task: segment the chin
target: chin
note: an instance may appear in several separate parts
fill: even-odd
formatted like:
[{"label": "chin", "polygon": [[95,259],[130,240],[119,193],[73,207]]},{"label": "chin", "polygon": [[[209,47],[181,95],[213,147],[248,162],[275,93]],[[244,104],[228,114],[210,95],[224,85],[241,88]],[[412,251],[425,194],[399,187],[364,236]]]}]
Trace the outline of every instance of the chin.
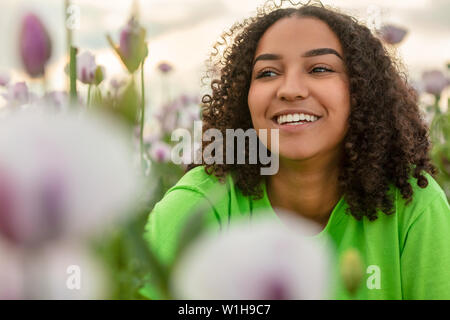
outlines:
[{"label": "chin", "polygon": [[284,148],[283,147],[280,151],[279,156],[280,154],[280,160],[283,159],[294,161],[306,160],[312,158],[318,153],[313,150],[297,149],[290,149],[284,150]]}]

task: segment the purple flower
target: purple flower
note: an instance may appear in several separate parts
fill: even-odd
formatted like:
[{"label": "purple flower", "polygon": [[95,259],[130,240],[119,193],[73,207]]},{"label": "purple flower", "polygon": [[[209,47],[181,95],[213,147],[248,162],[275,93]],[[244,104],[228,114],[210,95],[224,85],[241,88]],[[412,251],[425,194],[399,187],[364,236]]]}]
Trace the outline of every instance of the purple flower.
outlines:
[{"label": "purple flower", "polygon": [[158,68],[161,72],[165,74],[170,72],[173,68],[169,63],[165,62],[162,62],[158,64]]},{"label": "purple flower", "polygon": [[48,34],[44,26],[38,17],[33,14],[27,14],[22,21],[22,26],[20,36],[20,51],[23,64],[28,74],[32,77],[39,77],[44,75],[45,66],[51,55],[51,42]]},{"label": "purple flower", "polygon": [[47,104],[46,105],[60,109],[64,108],[68,106],[68,96],[67,92],[63,91],[52,91],[46,93],[43,98],[43,103]]},{"label": "purple flower", "polygon": [[35,102],[37,98],[36,99],[36,95],[30,92],[25,82],[19,82],[14,84],[6,86],[8,90],[6,94],[1,94],[7,101],[7,105],[11,107],[16,107]]},{"label": "purple flower", "polygon": [[5,86],[9,83],[10,79],[10,75],[7,73],[0,73],[0,86]]},{"label": "purple flower", "polygon": [[104,76],[104,68],[96,64],[95,58],[94,54],[93,56],[88,50],[77,56],[77,77],[82,83],[87,84],[94,84],[98,85],[103,80]]},{"label": "purple flower", "polygon": [[159,141],[153,143],[150,149],[150,156],[154,161],[159,162],[169,162],[171,153],[171,149],[170,145],[160,141]]},{"label": "purple flower", "polygon": [[128,22],[126,26],[121,30],[119,44],[118,48],[109,36],[106,36],[110,44],[119,56],[126,67],[130,73],[134,73],[138,68],[141,63],[146,57],[148,54],[147,44],[145,40],[146,34],[145,29],[141,27],[137,20],[133,16]]},{"label": "purple flower", "polygon": [[407,33],[407,30],[403,28],[392,25],[386,25],[382,27],[378,33],[381,37],[383,41],[389,44],[394,45],[400,43],[404,38]]},{"label": "purple flower", "polygon": [[424,90],[428,93],[435,95],[436,95],[440,94],[445,87],[449,85],[449,79],[445,77],[445,76],[441,71],[437,70],[431,70],[429,71],[423,72],[422,77],[423,84],[424,86]]}]

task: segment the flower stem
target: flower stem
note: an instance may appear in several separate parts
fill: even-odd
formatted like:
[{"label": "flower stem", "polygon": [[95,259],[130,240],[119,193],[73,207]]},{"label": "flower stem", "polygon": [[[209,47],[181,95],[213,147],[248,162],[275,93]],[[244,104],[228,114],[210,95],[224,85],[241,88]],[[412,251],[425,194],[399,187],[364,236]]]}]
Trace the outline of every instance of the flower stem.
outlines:
[{"label": "flower stem", "polygon": [[143,136],[145,117],[145,95],[144,74],[144,63],[145,59],[143,59],[141,65],[141,106],[140,127],[140,143],[141,163],[142,168],[145,172],[144,164],[145,162],[144,155],[144,145]]},{"label": "flower stem", "polygon": [[76,79],[76,59],[77,49],[71,45],[70,50],[70,60],[69,69],[70,89],[70,104],[73,105],[76,103],[77,96]]},{"label": "flower stem", "polygon": [[91,99],[91,92],[92,84],[89,84],[88,88],[87,101],[87,108],[89,108]]}]

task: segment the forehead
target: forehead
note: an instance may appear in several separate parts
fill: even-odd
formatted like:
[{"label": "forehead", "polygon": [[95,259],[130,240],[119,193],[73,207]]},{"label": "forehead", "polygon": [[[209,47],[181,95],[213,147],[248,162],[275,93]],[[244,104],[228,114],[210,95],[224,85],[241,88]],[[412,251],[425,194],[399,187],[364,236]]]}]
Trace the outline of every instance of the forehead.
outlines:
[{"label": "forehead", "polygon": [[341,45],[338,38],[325,22],[315,18],[307,17],[294,17],[283,18],[274,23],[271,27],[268,28],[259,41],[255,54],[255,56],[260,53],[277,53],[291,49],[295,51],[297,55],[307,50],[317,48],[333,48],[343,56]]}]

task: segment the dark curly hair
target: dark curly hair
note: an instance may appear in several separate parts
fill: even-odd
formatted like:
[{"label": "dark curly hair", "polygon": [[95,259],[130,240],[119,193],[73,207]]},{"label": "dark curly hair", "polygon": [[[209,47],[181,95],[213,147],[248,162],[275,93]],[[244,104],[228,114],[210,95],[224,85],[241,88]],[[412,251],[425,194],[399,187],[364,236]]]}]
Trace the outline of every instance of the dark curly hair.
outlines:
[{"label": "dark curly hair", "polygon": [[[408,181],[411,175],[417,179],[417,184],[424,189],[429,183],[421,171],[425,171],[434,176],[437,172],[428,155],[430,147],[428,128],[419,110],[417,93],[408,83],[406,74],[400,70],[401,63],[392,58],[380,40],[365,26],[359,23],[355,18],[317,3],[309,3],[296,7],[282,8],[283,2],[277,6],[271,1],[259,8],[256,16],[233,25],[229,31],[223,33],[208,61],[210,67],[205,77],[211,79],[212,93],[202,96],[202,107],[203,132],[213,127],[221,131],[224,137],[226,128],[246,130],[253,127],[247,101],[252,71],[252,62],[259,40],[267,29],[280,19],[288,17],[314,17],[326,23],[337,36],[343,48],[344,58],[349,78],[350,102],[349,129],[343,141],[343,155],[338,183],[349,206],[349,213],[359,220],[365,215],[371,220],[376,220],[378,208],[386,214],[393,214],[393,201],[388,192],[391,182],[397,187],[408,204],[411,200],[413,193],[412,188]],[[214,174],[221,182],[227,173],[232,174],[235,183],[245,196],[251,196],[257,199],[262,197],[260,168],[262,164],[248,164],[248,144],[246,150],[247,164],[214,164],[204,164],[207,174]],[[203,149],[212,142],[202,141]],[[187,171],[198,165],[189,165]]]}]

